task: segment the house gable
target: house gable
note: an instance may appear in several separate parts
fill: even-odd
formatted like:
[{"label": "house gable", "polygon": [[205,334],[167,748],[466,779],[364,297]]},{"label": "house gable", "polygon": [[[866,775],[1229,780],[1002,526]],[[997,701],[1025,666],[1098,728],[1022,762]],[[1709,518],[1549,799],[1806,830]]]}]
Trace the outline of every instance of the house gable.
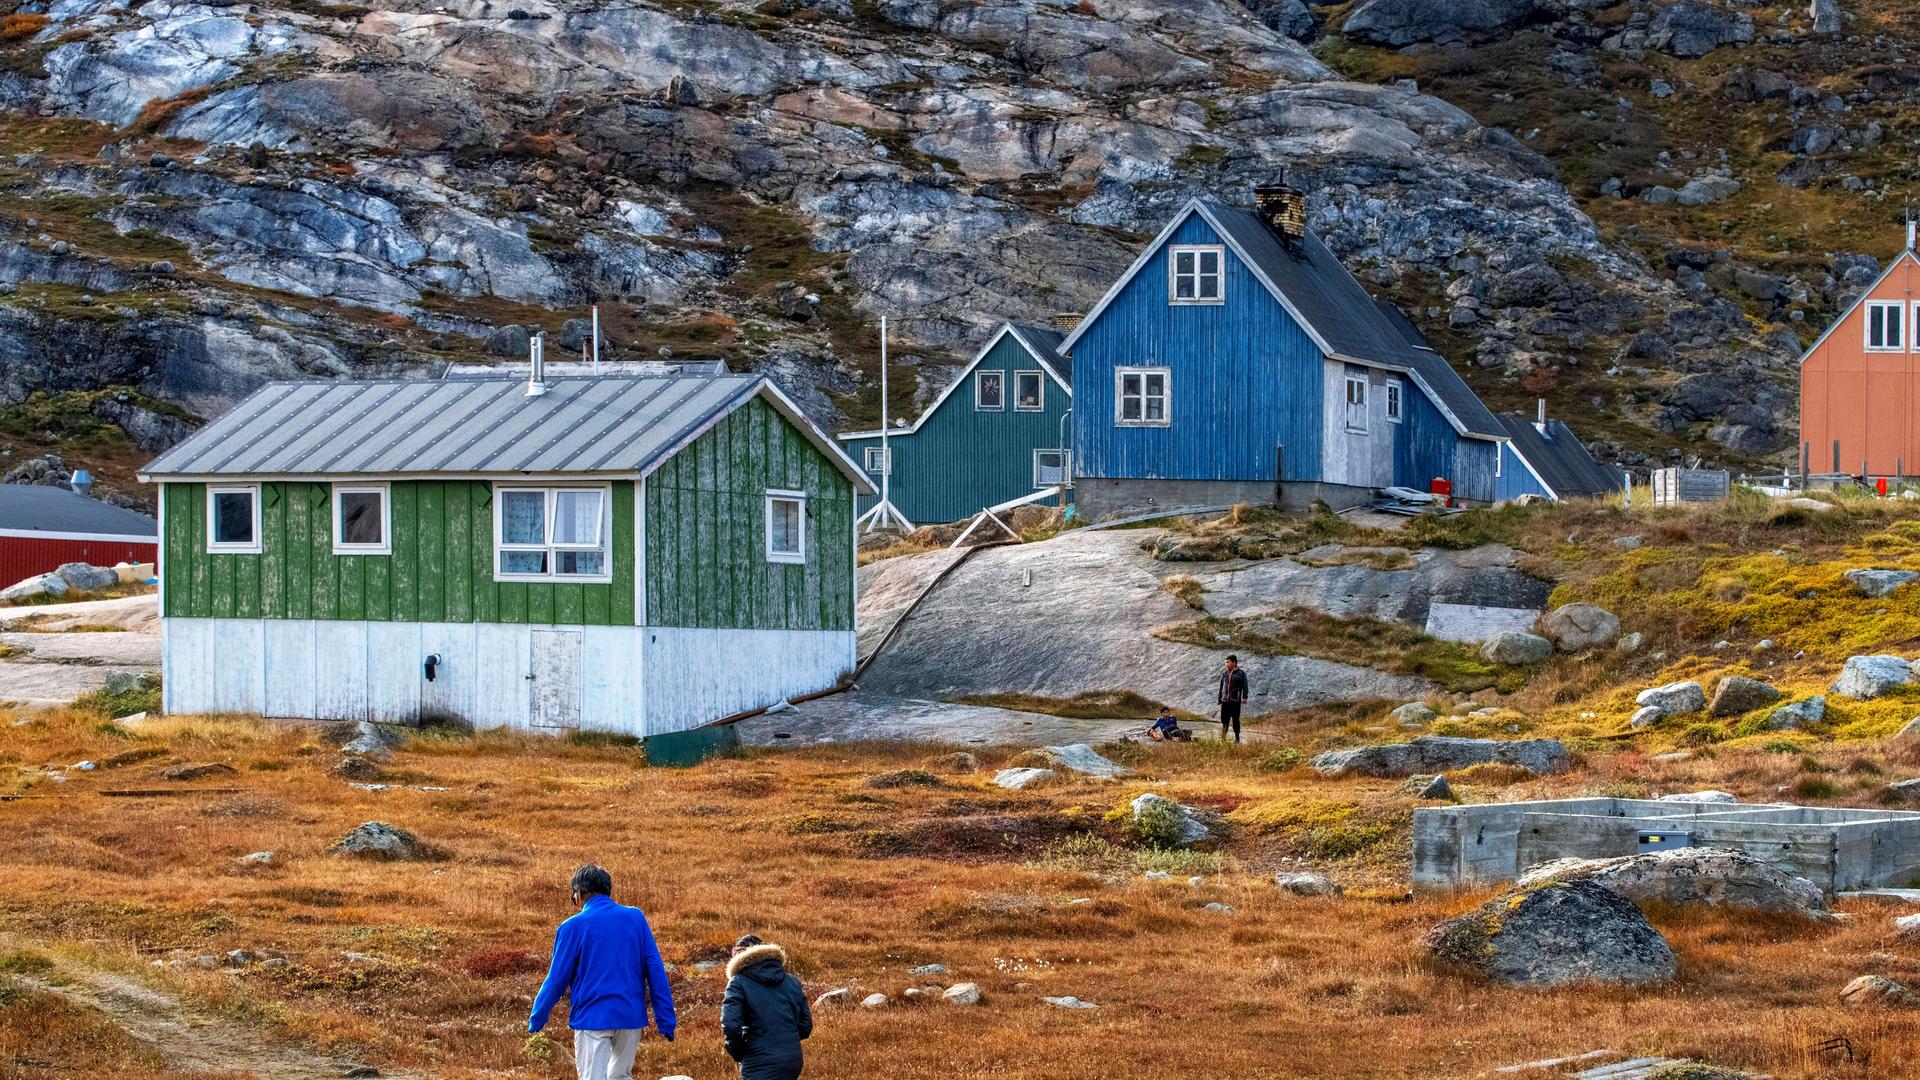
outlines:
[{"label": "house gable", "polygon": [[[1813,473],[1889,476],[1913,474],[1920,459],[1920,351],[1913,343],[1915,324],[1920,318],[1920,258],[1907,249],[1829,326],[1800,359],[1798,467]],[[1869,349],[1867,322],[1869,310],[1876,302],[1890,304],[1902,316],[1900,349]]]}]

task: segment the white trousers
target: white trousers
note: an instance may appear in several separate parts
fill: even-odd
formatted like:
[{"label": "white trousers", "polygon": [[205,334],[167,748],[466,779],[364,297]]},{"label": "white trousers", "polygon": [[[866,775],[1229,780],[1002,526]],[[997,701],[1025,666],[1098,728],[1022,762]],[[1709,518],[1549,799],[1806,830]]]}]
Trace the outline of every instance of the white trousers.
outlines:
[{"label": "white trousers", "polygon": [[579,1080],[631,1080],[641,1029],[618,1029],[614,1030],[575,1030],[574,1035],[574,1056]]}]

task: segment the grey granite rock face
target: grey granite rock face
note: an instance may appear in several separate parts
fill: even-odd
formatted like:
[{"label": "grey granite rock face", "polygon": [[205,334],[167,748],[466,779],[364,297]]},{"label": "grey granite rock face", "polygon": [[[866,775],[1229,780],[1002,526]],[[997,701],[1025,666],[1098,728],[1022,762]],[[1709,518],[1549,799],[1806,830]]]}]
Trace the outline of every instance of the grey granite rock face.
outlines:
[{"label": "grey granite rock face", "polygon": [[1851,657],[1846,660],[1840,675],[1830,688],[1831,692],[1840,696],[1858,699],[1868,699],[1878,697],[1899,686],[1906,685],[1914,679],[1911,662],[1902,657],[1889,655],[1864,655]]},{"label": "grey granite rock face", "polygon": [[1522,888],[1550,881],[1592,881],[1636,903],[1657,903],[1674,906],[1728,906],[1822,918],[1828,916],[1828,903],[1820,887],[1807,879],[1791,875],[1744,851],[1704,847],[1678,849],[1605,859],[1562,859],[1532,868],[1515,883]]},{"label": "grey granite rock face", "polygon": [[1323,776],[1335,776],[1350,772],[1373,777],[1403,777],[1421,773],[1440,773],[1486,763],[1512,764],[1538,774],[1558,773],[1569,767],[1566,747],[1557,740],[1545,739],[1509,740],[1422,736],[1405,743],[1379,745],[1321,753],[1312,760],[1311,767]]},{"label": "grey granite rock face", "polygon": [[1493,980],[1511,985],[1552,986],[1581,982],[1654,983],[1672,979],[1677,960],[1667,942],[1634,904],[1597,882],[1576,880],[1514,889],[1476,911],[1439,924],[1422,938],[1422,945],[1438,959],[1468,967]]}]

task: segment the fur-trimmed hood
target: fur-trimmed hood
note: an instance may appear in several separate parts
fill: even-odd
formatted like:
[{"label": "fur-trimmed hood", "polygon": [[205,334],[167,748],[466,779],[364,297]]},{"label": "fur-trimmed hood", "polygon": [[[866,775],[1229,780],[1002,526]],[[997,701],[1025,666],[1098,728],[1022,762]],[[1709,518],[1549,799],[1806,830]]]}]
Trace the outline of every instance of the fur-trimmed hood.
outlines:
[{"label": "fur-trimmed hood", "polygon": [[[742,951],[731,958],[726,967],[726,973],[729,978],[747,974],[771,985],[780,981],[785,972],[786,952],[778,944],[762,943]],[[772,961],[772,969],[765,971],[749,971],[767,961]]]}]

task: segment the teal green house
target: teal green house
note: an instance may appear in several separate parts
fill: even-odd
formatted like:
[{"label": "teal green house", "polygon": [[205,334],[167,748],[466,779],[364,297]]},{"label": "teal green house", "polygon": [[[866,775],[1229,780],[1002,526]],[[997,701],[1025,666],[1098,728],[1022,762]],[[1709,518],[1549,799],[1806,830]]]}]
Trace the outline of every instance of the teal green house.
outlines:
[{"label": "teal green house", "polygon": [[148,465],[141,479],[158,485],[164,706],[169,713],[245,713],[275,717],[408,723],[439,716],[487,728],[608,731],[644,736],[680,731],[833,685],[855,667],[854,497],[870,489],[854,463],[765,377],[622,375],[546,378],[538,369],[528,378],[306,381],[269,384]]},{"label": "teal green house", "polygon": [[[917,419],[889,430],[883,452],[879,430],[843,433],[837,437],[875,489],[880,488],[891,457],[891,474],[885,477],[892,505],[915,525],[968,519],[983,509],[1065,483],[1071,476],[1072,367],[1061,345],[1064,334],[1051,328],[1005,322],[961,373]],[[877,494],[859,498],[859,513],[863,514],[877,502]]]}]

